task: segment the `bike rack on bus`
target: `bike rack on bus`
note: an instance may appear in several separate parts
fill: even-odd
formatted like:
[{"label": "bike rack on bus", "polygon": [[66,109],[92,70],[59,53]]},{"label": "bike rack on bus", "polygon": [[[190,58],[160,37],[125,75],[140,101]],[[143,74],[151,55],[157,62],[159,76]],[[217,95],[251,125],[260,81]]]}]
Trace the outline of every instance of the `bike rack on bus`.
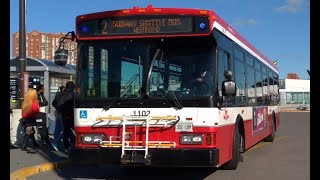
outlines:
[{"label": "bike rack on bus", "polygon": [[[149,148],[172,148],[176,147],[176,143],[173,141],[149,141],[149,126],[156,127],[170,127],[179,121],[179,116],[174,116],[168,115],[170,116],[113,116],[99,117],[95,119],[98,121],[108,121],[107,124],[109,126],[119,126],[121,123],[123,128],[122,131],[122,136],[110,136],[108,141],[101,141],[100,144],[101,147],[122,147],[121,154],[121,158],[124,158],[126,151],[144,151],[144,159],[148,158],[148,152]],[[126,139],[126,125],[132,125],[136,126],[137,125],[146,127],[146,137],[145,141],[138,141],[134,140],[128,141]],[[110,124],[117,121],[119,123]],[[121,139],[121,141],[117,140],[112,139]]]}]

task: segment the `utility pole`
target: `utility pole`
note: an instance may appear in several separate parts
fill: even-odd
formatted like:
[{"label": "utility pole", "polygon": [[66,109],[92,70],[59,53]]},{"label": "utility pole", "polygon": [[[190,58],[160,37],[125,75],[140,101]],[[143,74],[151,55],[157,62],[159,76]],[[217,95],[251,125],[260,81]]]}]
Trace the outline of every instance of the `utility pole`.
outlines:
[{"label": "utility pole", "polygon": [[26,85],[28,85],[28,74],[24,71],[26,71],[26,0],[20,0],[19,5],[19,56],[20,60],[18,61],[21,62],[16,64],[20,66],[19,69],[19,92],[20,96],[19,97],[19,107],[22,108],[22,104],[26,88]]}]

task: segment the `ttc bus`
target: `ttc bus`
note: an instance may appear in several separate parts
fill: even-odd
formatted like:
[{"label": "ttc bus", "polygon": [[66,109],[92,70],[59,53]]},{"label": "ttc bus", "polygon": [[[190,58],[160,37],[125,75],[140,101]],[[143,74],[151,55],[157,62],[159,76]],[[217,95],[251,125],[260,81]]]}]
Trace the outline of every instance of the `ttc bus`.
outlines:
[{"label": "ttc bus", "polygon": [[76,91],[74,117],[76,140],[75,146],[69,150],[69,157],[72,162],[90,164],[120,164],[126,166],[140,165],[144,166],[221,167],[225,169],[236,169],[242,158],[241,154],[260,141],[273,141],[279,125],[279,114],[278,71],[275,65],[256,49],[213,11],[208,10],[173,8],[154,8],[150,5],[145,8],[134,7],[129,9],[102,12],[77,16],[76,21],[76,32],[70,32],[60,40],[60,45],[55,55],[55,63],[62,65],[66,63],[68,50],[63,48],[66,39],[76,40],[78,46]]}]

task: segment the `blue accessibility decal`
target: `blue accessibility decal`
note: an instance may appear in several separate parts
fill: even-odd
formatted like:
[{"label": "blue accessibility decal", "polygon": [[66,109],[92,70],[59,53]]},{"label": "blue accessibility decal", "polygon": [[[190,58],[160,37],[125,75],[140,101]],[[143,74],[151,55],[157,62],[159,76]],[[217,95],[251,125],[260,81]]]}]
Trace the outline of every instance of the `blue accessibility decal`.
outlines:
[{"label": "blue accessibility decal", "polygon": [[87,117],[87,110],[80,110],[80,119],[86,119]]}]

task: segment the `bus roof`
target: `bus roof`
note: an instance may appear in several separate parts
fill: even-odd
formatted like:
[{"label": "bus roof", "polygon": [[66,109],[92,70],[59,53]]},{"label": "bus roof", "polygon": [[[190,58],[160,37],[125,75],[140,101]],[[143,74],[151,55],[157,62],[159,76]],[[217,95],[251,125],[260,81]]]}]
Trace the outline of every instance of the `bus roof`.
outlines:
[{"label": "bus roof", "polygon": [[101,18],[108,16],[118,16],[141,15],[145,15],[178,14],[183,15],[181,14],[188,15],[204,15],[210,17],[211,29],[216,28],[223,33],[229,38],[236,42],[241,47],[248,51],[261,61],[266,64],[276,72],[278,73],[278,69],[273,62],[266,57],[252,45],[235,30],[212,10],[199,9],[181,8],[153,8],[152,5],[148,5],[146,8],[142,8],[135,6],[131,9],[124,9],[108,11],[100,12],[93,13],[80,15],[76,17],[76,23],[86,20],[96,19]]}]

